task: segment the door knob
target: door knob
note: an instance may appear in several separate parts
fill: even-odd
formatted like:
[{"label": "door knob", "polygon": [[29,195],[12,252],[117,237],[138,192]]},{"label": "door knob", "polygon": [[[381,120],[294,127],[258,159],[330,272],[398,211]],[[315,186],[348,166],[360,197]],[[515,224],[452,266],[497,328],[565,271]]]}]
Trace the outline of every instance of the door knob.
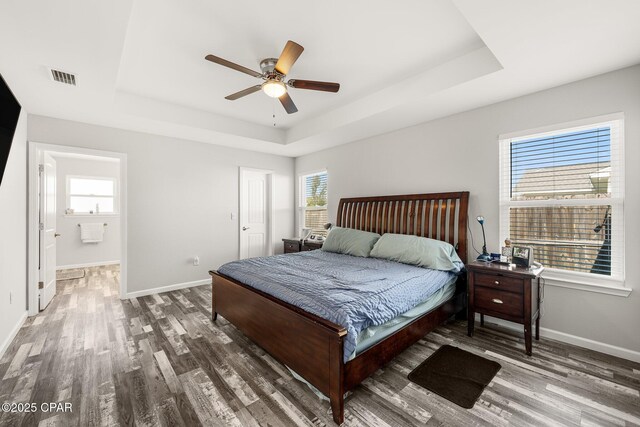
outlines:
[{"label": "door knob", "polygon": [[249,227],[244,227],[243,225],[242,230],[245,231],[249,229],[251,228]]},{"label": "door knob", "polygon": [[61,234],[57,233],[56,234],[55,232],[54,237],[56,237],[56,238],[61,236]]}]

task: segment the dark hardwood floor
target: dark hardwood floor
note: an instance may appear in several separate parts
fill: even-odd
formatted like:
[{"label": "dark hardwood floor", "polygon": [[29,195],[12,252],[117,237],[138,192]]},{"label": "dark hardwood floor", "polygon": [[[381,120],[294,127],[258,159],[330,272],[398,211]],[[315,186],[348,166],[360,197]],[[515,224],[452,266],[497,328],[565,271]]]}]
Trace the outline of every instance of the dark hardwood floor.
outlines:
[{"label": "dark hardwood floor", "polygon": [[[0,403],[36,403],[38,411],[25,413],[0,413],[1,426],[179,425],[286,426],[292,425],[333,426],[328,402],[317,397],[282,366],[221,318],[211,323],[210,285],[122,301],[118,297],[118,267],[88,268],[86,278],[58,282],[58,294],[47,309],[35,317],[29,318],[0,362]],[[548,340],[535,341],[533,357],[524,356],[524,338],[506,330],[478,328],[473,339],[466,337],[466,323],[456,322],[433,331],[363,383],[345,400],[345,426],[472,425],[640,425],[640,364]],[[501,363],[502,368],[471,411],[463,409],[407,381],[407,374],[443,344],[451,344]],[[41,403],[71,402],[72,412],[44,412],[39,409]]]}]

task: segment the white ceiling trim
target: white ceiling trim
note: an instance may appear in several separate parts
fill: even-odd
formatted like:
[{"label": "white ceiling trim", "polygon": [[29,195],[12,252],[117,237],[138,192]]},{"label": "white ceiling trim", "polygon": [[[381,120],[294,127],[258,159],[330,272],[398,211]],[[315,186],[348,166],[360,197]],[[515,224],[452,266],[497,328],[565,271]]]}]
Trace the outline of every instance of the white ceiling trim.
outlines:
[{"label": "white ceiling trim", "polygon": [[[288,131],[287,138],[287,145],[297,143],[298,148],[295,152],[299,155],[306,151],[299,146],[314,139],[316,144],[325,139],[325,144],[334,144],[341,139],[336,140],[335,132],[341,128],[356,127],[363,121],[367,119],[373,119],[379,123],[375,128],[375,134],[383,133],[398,129],[398,122],[386,120],[385,115],[401,106],[410,106],[427,99],[434,94],[463,83],[472,81],[482,76],[502,70],[502,66],[487,47],[484,46],[432,68],[417,76],[412,77],[353,102],[343,107],[338,108],[310,121],[302,123]],[[358,138],[362,138],[373,135],[370,126],[363,126]],[[409,126],[418,122],[403,125]]]}]

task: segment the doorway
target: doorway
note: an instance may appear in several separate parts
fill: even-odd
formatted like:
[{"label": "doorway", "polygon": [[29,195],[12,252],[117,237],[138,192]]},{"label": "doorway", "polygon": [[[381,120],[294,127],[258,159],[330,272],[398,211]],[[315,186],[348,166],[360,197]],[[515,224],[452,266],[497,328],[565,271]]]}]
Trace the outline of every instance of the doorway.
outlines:
[{"label": "doorway", "polygon": [[239,191],[239,259],[273,255],[273,232],[272,228],[273,208],[272,182],[273,178],[273,171],[247,168],[240,168]]},{"label": "doorway", "polygon": [[127,296],[126,218],[126,154],[88,149],[29,142],[29,222],[28,307],[29,315],[34,315],[45,309],[56,293],[57,280],[70,280],[90,267],[120,264],[120,299]]}]

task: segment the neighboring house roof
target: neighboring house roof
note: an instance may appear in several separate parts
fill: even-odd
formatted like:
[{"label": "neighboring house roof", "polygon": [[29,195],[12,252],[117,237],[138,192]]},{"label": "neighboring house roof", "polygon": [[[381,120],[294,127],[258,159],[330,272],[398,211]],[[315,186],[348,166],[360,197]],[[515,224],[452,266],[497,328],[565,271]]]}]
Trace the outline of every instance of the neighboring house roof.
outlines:
[{"label": "neighboring house roof", "polygon": [[597,163],[590,163],[549,167],[527,170],[520,178],[513,189],[514,196],[531,196],[548,194],[552,193],[557,194],[571,194],[604,193],[608,192],[608,187],[611,169],[610,162],[599,162]]}]

